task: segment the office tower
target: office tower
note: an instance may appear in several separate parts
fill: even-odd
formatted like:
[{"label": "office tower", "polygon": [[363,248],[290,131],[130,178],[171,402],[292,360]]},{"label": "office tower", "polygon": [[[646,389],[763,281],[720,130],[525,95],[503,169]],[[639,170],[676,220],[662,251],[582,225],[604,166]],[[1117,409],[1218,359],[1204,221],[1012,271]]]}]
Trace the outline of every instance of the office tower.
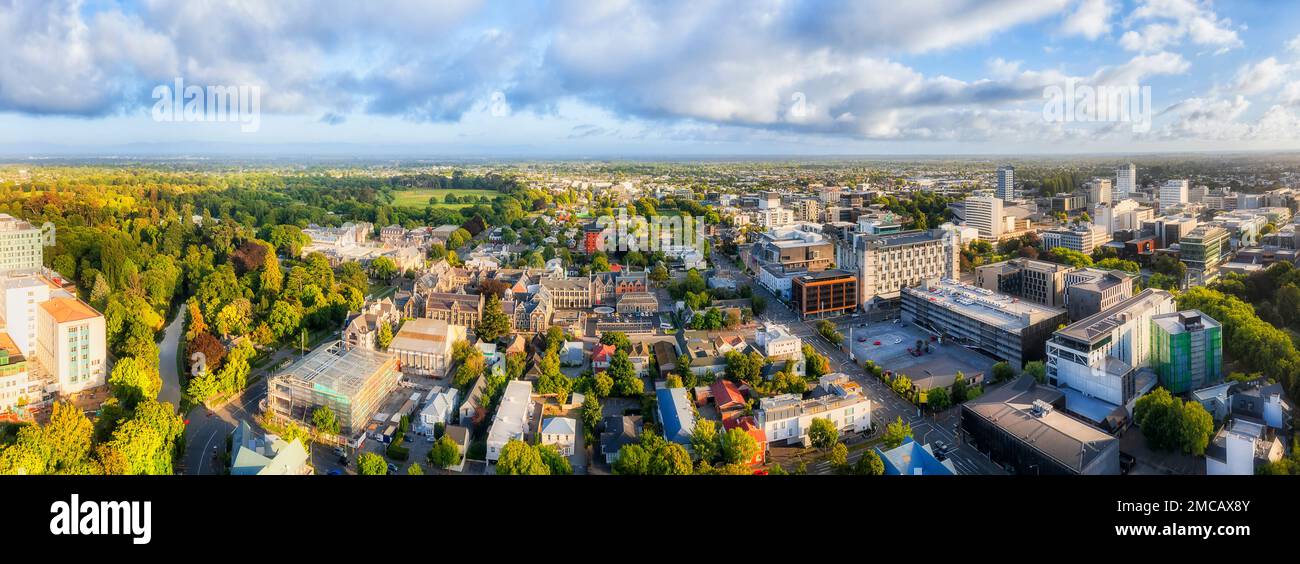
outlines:
[{"label": "office tower", "polygon": [[965,220],[968,225],[977,229],[981,239],[990,240],[997,240],[1002,233],[1004,224],[1003,215],[1003,202],[1000,198],[986,195],[975,195],[965,198]]},{"label": "office tower", "polygon": [[42,238],[41,230],[27,222],[13,217],[8,214],[0,213],[0,273],[21,272],[34,272],[42,268]]},{"label": "office tower", "polygon": [[1189,199],[1189,181],[1184,179],[1182,180],[1167,180],[1161,187],[1159,193],[1160,213],[1164,213],[1169,209],[1179,205],[1188,203]]},{"label": "office tower", "polygon": [[1100,203],[1110,203],[1112,200],[1112,188],[1111,181],[1107,179],[1095,178],[1085,185],[1085,193],[1087,197],[1087,202],[1090,206]]},{"label": "office tower", "polygon": [[1136,191],[1137,174],[1135,164],[1129,163],[1120,167],[1116,171],[1116,180],[1114,188],[1114,198],[1121,199],[1131,197]]},{"label": "office tower", "polygon": [[1016,199],[1016,195],[1014,181],[1014,167],[1010,166],[1005,166],[997,169],[997,189],[996,194],[999,199],[1003,200]]}]

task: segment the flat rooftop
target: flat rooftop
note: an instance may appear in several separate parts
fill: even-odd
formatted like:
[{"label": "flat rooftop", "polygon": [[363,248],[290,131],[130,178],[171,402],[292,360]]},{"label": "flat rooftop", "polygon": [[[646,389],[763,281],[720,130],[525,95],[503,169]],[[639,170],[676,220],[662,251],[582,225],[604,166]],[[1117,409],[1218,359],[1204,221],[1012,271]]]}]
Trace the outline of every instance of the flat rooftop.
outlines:
[{"label": "flat rooftop", "polygon": [[1088,317],[1057,331],[1060,335],[1081,341],[1090,343],[1107,335],[1125,321],[1120,314],[1136,309],[1152,307],[1159,301],[1167,299],[1172,300],[1173,296],[1168,291],[1156,289],[1147,289],[1137,295],[1122,302],[1106,310]]},{"label": "flat rooftop", "polygon": [[955,312],[961,315],[1004,330],[1017,333],[1027,327],[1063,314],[1064,310],[1051,308],[993,291],[947,279],[927,281],[922,287],[908,287],[903,289],[903,293]]},{"label": "flat rooftop", "polygon": [[1023,378],[967,403],[964,408],[1006,432],[1032,448],[1074,470],[1081,472],[1111,445],[1117,443],[1118,439],[1096,428],[1053,409],[1039,410],[1036,405],[1057,403],[1064,395],[1057,389],[1036,384],[1030,376]]},{"label": "flat rooftop", "polygon": [[393,357],[386,353],[358,347],[349,349],[344,347],[342,341],[333,341],[314,350],[275,377],[280,378],[288,378],[300,381],[314,389],[319,389],[351,397],[363,387],[366,381],[380,371]]}]

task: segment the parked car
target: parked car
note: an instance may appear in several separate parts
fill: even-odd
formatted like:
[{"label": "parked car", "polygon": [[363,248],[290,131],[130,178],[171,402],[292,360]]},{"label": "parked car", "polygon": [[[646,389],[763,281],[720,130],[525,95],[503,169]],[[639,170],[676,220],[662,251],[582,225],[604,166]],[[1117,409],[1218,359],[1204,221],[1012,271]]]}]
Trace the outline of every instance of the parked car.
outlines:
[{"label": "parked car", "polygon": [[387,466],[388,475],[389,474],[394,474],[398,473],[398,469],[396,465],[391,463],[390,462]]}]

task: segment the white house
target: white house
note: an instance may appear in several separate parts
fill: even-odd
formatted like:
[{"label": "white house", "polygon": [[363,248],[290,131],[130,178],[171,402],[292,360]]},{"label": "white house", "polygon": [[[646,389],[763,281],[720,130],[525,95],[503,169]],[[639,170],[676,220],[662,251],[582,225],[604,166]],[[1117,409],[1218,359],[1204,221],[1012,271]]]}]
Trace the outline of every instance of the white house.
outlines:
[{"label": "white house", "polygon": [[1208,445],[1205,455],[1207,475],[1253,475],[1257,465],[1275,462],[1283,457],[1285,448],[1268,426],[1261,423],[1241,418],[1237,418],[1230,421],[1221,428]]},{"label": "white house", "polygon": [[458,397],[458,390],[450,387],[436,387],[431,391],[429,401],[419,415],[421,423],[429,429],[433,429],[440,422],[445,426],[450,424],[453,416],[456,412],[456,405]]},{"label": "white house", "polygon": [[508,383],[502,397],[487,438],[487,460],[493,462],[499,458],[501,450],[511,439],[523,440],[526,432],[532,403],[531,399],[532,383],[525,380],[515,380]]},{"label": "white house", "polygon": [[573,454],[576,437],[577,424],[575,419],[564,417],[552,417],[544,420],[540,433],[540,443],[544,445],[554,445],[561,455],[568,456]]},{"label": "white house", "polygon": [[871,401],[858,392],[856,384],[849,386],[827,380],[822,387],[831,386],[830,390],[823,389],[823,395],[804,400],[797,394],[785,394],[761,399],[759,408],[756,412],[756,420],[763,430],[769,442],[783,441],[787,444],[808,444],[808,435],[813,419],[829,419],[835,427],[843,432],[862,432],[871,428]]}]

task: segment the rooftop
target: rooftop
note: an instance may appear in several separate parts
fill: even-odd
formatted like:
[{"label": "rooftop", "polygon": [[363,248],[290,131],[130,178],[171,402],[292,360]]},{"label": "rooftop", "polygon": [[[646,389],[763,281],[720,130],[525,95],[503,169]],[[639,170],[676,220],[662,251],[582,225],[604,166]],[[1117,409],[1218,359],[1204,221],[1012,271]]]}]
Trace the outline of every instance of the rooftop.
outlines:
[{"label": "rooftop", "polygon": [[1034,383],[1032,376],[1022,378],[965,404],[964,409],[982,418],[1041,453],[1078,472],[1082,472],[1103,452],[1112,445],[1117,443],[1118,439],[1050,407],[1058,402],[1064,396],[1059,390]]},{"label": "rooftop", "polygon": [[1165,300],[1172,300],[1173,296],[1168,291],[1156,289],[1147,289],[1137,295],[1122,302],[1106,310],[1087,317],[1056,332],[1061,335],[1084,342],[1093,342],[1099,340],[1127,321],[1129,310],[1154,307],[1157,302]]},{"label": "rooftop", "polygon": [[386,353],[358,347],[349,349],[344,347],[342,341],[333,341],[314,350],[275,377],[280,378],[288,378],[300,381],[313,388],[351,397],[362,388],[366,380],[382,371],[393,358]]},{"label": "rooftop", "polygon": [[1063,311],[988,290],[948,279],[926,281],[921,287],[908,287],[903,289],[903,294],[926,300],[967,317],[1015,333],[1031,325],[1062,315]]},{"label": "rooftop", "polygon": [[40,306],[53,317],[56,322],[61,323],[71,322],[100,317],[100,313],[78,299],[74,298],[52,297]]}]

